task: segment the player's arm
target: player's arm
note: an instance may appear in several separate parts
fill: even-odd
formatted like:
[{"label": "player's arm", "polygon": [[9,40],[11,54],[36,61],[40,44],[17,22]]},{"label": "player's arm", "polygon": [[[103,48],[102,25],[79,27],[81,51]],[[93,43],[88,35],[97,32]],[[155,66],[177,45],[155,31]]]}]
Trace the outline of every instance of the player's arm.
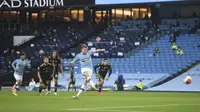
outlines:
[{"label": "player's arm", "polygon": [[64,77],[63,65],[61,61],[60,60],[59,58],[60,69],[63,77]]},{"label": "player's arm", "polygon": [[17,62],[17,61],[16,59],[13,63],[12,61],[12,66],[15,71],[16,71],[16,67],[15,66]]},{"label": "player's arm", "polygon": [[61,72],[63,77],[64,77],[63,64],[61,62],[60,66]]},{"label": "player's arm", "polygon": [[104,49],[97,49],[95,50],[93,49],[88,51],[89,55],[93,55],[95,52],[104,52],[106,50]]},{"label": "player's arm", "polygon": [[74,70],[71,64],[69,67],[70,75],[68,79],[67,77],[67,81],[70,81],[71,78],[70,77],[74,74]]},{"label": "player's arm", "polygon": [[76,63],[79,59],[79,55],[76,55],[71,62],[68,62],[68,64],[72,64]]},{"label": "player's arm", "polygon": [[97,68],[101,67],[100,66],[100,64],[98,64],[94,66],[94,71],[96,75],[97,73]]},{"label": "player's arm", "polygon": [[55,66],[52,64],[51,63],[52,68],[52,72],[51,76],[53,77],[53,76],[55,72]]},{"label": "player's arm", "polygon": [[106,80],[108,80],[110,77],[112,73],[112,67],[113,66],[109,65],[109,74]]},{"label": "player's arm", "polygon": [[26,62],[26,66],[29,68],[31,68],[31,61],[27,59]]},{"label": "player's arm", "polygon": [[73,69],[71,64],[69,67],[69,71],[72,72],[73,72]]},{"label": "player's arm", "polygon": [[40,67],[38,67],[38,72],[37,73],[39,80],[40,84],[41,83],[43,82],[41,78],[40,71]]}]

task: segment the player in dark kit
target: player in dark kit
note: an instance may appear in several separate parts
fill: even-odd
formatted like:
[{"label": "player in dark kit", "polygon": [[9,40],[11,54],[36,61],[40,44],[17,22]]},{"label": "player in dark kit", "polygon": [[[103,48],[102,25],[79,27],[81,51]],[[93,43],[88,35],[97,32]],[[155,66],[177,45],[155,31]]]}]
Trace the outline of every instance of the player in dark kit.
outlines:
[{"label": "player in dark kit", "polygon": [[68,92],[70,89],[71,84],[72,85],[76,92],[76,88],[75,84],[76,80],[75,77],[74,68],[71,64],[69,67],[70,75],[70,77],[68,85]]},{"label": "player in dark kit", "polygon": [[[54,95],[57,95],[58,81],[58,73],[59,75],[58,70],[58,66],[60,65],[61,72],[63,77],[64,77],[63,66],[59,57],[57,51],[52,51],[51,56],[49,58],[49,62],[54,65],[55,69],[54,75],[53,76],[55,83],[55,88]],[[47,94],[51,93],[50,92],[50,90],[48,90]]]},{"label": "player in dark kit", "polygon": [[41,95],[42,89],[44,89],[48,87],[49,91],[50,89],[50,83],[53,77],[54,71],[55,71],[55,67],[51,64],[49,63],[49,59],[48,57],[44,57],[43,63],[38,67],[38,76],[40,83],[39,91],[39,95]]},{"label": "player in dark kit", "polygon": [[[108,63],[108,59],[106,58],[105,57],[104,61],[96,65],[94,68],[96,75],[99,79],[99,83],[96,84],[96,87],[99,87],[99,91],[98,95],[101,95],[101,90],[104,83],[104,81],[108,71],[109,69],[109,74],[107,78],[106,77],[107,82],[112,73],[112,68],[110,64]],[[99,72],[97,74],[97,68],[99,68]]]}]

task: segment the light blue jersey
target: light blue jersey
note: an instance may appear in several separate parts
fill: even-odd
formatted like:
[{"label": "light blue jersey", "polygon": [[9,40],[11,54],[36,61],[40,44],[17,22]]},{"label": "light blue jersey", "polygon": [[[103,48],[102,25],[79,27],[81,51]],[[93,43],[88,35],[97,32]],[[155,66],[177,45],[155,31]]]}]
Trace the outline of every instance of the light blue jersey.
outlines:
[{"label": "light blue jersey", "polygon": [[73,62],[79,61],[81,65],[81,68],[88,68],[93,69],[92,60],[91,55],[95,53],[97,51],[95,50],[89,50],[86,54],[82,54],[82,53],[77,54],[73,60]]},{"label": "light blue jersey", "polygon": [[31,61],[27,60],[16,59],[12,64],[12,66],[15,71],[14,73],[19,75],[23,76],[24,72],[24,68],[27,66],[29,66],[30,68],[31,64],[30,66],[30,62]]}]

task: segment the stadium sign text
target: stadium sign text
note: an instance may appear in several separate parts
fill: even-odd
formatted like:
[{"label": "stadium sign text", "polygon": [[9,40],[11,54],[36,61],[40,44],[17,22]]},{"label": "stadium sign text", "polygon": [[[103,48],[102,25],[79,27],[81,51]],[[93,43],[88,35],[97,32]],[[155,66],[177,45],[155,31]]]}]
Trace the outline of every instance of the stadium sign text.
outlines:
[{"label": "stadium sign text", "polygon": [[0,0],[0,9],[1,7],[16,8],[23,7],[27,8],[36,7],[53,7],[60,6],[64,6],[64,2],[63,1],[65,0]]}]

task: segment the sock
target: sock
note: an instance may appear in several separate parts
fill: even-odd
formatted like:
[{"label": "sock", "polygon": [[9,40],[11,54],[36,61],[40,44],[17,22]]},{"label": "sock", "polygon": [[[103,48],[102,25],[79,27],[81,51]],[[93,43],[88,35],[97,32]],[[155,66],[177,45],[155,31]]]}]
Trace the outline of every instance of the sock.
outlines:
[{"label": "sock", "polygon": [[16,84],[14,84],[12,90],[13,93],[16,92]]},{"label": "sock", "polygon": [[92,86],[92,88],[97,90],[97,88],[95,86],[94,82],[91,80],[89,81],[91,86]]},{"label": "sock", "polygon": [[39,89],[39,93],[41,93],[42,92],[42,88],[40,87]]},{"label": "sock", "polygon": [[55,91],[53,92],[57,92],[57,87],[55,87]]},{"label": "sock", "polygon": [[16,87],[14,88],[17,88],[19,83],[17,81],[14,86]]},{"label": "sock", "polygon": [[99,91],[100,93],[102,89],[102,88],[100,86]]},{"label": "sock", "polygon": [[68,92],[70,90],[70,86],[68,86]]},{"label": "sock", "polygon": [[97,84],[95,84],[96,89],[99,85]]},{"label": "sock", "polygon": [[57,92],[58,84],[58,79],[54,79],[55,81],[55,92],[54,90],[55,94]]},{"label": "sock", "polygon": [[102,88],[103,85],[99,85],[99,92],[101,92]]},{"label": "sock", "polygon": [[18,90],[19,88],[19,83],[17,81],[14,86],[13,87],[13,88]]},{"label": "sock", "polygon": [[85,89],[85,85],[82,85],[81,88],[78,93],[77,96],[81,96],[80,95]]},{"label": "sock", "polygon": [[48,91],[50,91],[51,87],[52,86],[48,85]]},{"label": "sock", "polygon": [[13,88],[16,89],[16,84],[15,85],[14,83]]}]

